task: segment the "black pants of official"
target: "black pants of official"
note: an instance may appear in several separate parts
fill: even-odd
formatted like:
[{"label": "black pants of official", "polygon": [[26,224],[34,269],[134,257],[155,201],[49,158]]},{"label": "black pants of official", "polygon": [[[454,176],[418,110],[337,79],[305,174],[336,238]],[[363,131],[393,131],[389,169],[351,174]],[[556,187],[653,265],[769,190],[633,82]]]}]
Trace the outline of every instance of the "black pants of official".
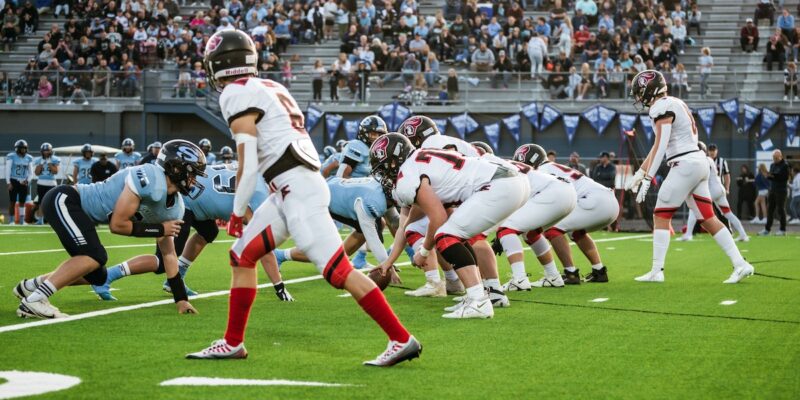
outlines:
[{"label": "black pants of official", "polygon": [[773,224],[773,214],[777,211],[779,218],[781,232],[786,230],[786,219],[785,204],[787,196],[787,191],[782,191],[770,190],[768,196],[768,201],[767,222],[765,228],[769,232]]}]

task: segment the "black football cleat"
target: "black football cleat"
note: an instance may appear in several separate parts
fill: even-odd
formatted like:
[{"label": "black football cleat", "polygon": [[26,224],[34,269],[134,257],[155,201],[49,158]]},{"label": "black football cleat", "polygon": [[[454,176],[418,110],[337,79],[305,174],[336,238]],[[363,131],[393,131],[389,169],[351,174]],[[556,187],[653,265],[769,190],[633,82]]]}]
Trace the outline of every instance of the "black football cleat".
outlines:
[{"label": "black football cleat", "polygon": [[564,274],[562,276],[565,285],[579,285],[581,282],[581,278],[579,269],[576,268],[574,272],[570,272],[566,270],[564,270]]},{"label": "black football cleat", "polygon": [[607,269],[604,265],[600,270],[591,269],[590,273],[584,276],[584,282],[591,283],[607,283],[608,281]]}]

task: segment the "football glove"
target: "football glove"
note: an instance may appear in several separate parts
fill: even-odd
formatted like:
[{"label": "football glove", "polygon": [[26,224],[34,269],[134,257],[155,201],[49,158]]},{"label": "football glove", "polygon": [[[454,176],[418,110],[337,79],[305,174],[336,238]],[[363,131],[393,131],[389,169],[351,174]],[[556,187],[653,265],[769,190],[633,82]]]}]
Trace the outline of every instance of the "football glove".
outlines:
[{"label": "football glove", "polygon": [[630,190],[634,193],[638,192],[640,184],[645,178],[646,172],[640,168],[626,184],[625,189]]},{"label": "football glove", "polygon": [[292,302],[296,300],[291,296],[291,295],[285,288],[281,288],[281,289],[276,288],[276,294],[280,301]]},{"label": "football glove", "polygon": [[491,247],[494,253],[498,256],[502,254],[504,250],[502,245],[498,237],[495,237],[492,242],[492,243]]},{"label": "football glove", "polygon": [[638,188],[638,193],[636,199],[637,203],[642,203],[644,202],[652,181],[651,179],[647,179],[642,181],[640,186]]},{"label": "football glove", "polygon": [[243,218],[236,215],[232,213],[229,220],[226,228],[228,235],[238,238],[240,238],[242,234],[243,228]]}]

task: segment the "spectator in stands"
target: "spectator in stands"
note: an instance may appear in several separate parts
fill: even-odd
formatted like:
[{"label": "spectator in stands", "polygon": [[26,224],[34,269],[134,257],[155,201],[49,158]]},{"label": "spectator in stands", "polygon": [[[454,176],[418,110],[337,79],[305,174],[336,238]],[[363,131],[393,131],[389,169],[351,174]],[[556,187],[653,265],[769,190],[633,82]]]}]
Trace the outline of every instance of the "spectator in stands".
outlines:
[{"label": "spectator in stands", "polygon": [[339,66],[338,62],[334,62],[331,67],[329,74],[329,83],[330,99],[333,104],[337,103],[339,99],[338,90],[339,90],[340,82],[342,82],[342,76],[339,70]]},{"label": "spectator in stands", "polygon": [[416,33],[411,41],[410,41],[408,46],[409,52],[413,53],[419,56],[427,46],[427,44],[420,34]]},{"label": "spectator in stands", "polygon": [[614,67],[609,74],[609,94],[617,93],[615,97],[618,98],[625,98],[626,96],[625,84],[626,80],[626,73],[619,62],[615,62]]},{"label": "spectator in stands", "polygon": [[665,70],[668,72],[672,70],[671,66],[676,65],[677,63],[677,57],[674,52],[669,42],[665,41],[666,42],[662,43],[655,56],[653,60],[654,64],[663,64],[666,62],[668,65],[670,67]]},{"label": "spectator in stands", "polygon": [[798,74],[797,67],[795,62],[789,61],[784,72],[784,92],[783,101],[789,101],[790,90],[793,97],[793,101],[798,102],[800,99],[798,96]]},{"label": "spectator in stands", "polygon": [[755,202],[756,211],[756,215],[750,223],[766,223],[767,219],[767,200],[769,192],[770,184],[768,177],[769,173],[765,164],[762,163],[758,165],[758,173],[755,178],[755,184],[757,195]]},{"label": "spectator in stands", "polygon": [[402,74],[405,86],[407,87],[411,86],[414,81],[416,74],[421,72],[421,64],[413,53],[411,53],[406,56],[406,60],[403,65],[402,70]]},{"label": "spectator in stands", "polygon": [[457,71],[453,68],[448,69],[447,90],[447,94],[450,104],[458,100],[459,96],[459,85]]},{"label": "spectator in stands", "polygon": [[578,152],[572,152],[569,157],[567,165],[569,167],[580,172],[581,174],[585,175],[589,175],[586,166],[580,162],[580,156]]},{"label": "spectator in stands", "polygon": [[508,59],[504,50],[500,50],[498,53],[498,57],[493,67],[493,72],[492,87],[497,89],[498,85],[498,81],[502,80],[504,88],[508,88],[508,86],[513,70],[513,66],[509,58]]},{"label": "spectator in stands", "polygon": [[779,217],[780,228],[775,234],[779,236],[785,235],[786,225],[785,203],[788,195],[789,167],[788,163],[784,159],[781,150],[774,150],[772,156],[773,162],[769,169],[768,178],[770,182],[770,187],[768,195],[767,220],[765,228],[758,234],[764,236],[770,233],[773,223],[773,217],[776,211]]},{"label": "spectator in stands", "polygon": [[[798,54],[800,51],[800,27],[795,27],[792,39],[789,43],[789,49],[786,49],[791,51],[792,57],[791,59],[796,63],[798,63]],[[787,53],[788,55],[788,50]]]},{"label": "spectator in stands", "polygon": [[611,158],[610,153],[603,151],[600,155],[598,164],[592,169],[591,178],[607,188],[614,189],[616,176],[616,166],[611,163]]},{"label": "spectator in stands", "polygon": [[684,64],[678,63],[673,70],[671,75],[671,84],[672,94],[673,94],[680,98],[683,98],[689,94],[690,88],[688,81],[688,75],[685,69]]},{"label": "spectator in stands", "polygon": [[583,57],[584,48],[585,44],[593,34],[588,30],[588,26],[584,25],[580,25],[576,32],[574,33],[573,37],[574,43],[573,50],[574,54],[579,54]]},{"label": "spectator in stands", "polygon": [[757,25],[759,19],[769,19],[770,26],[774,24],[775,7],[771,0],[760,0],[756,8],[754,15],[754,19]]},{"label": "spectator in stands", "polygon": [[[87,106],[89,103],[84,92],[81,87],[79,79],[73,74],[68,74],[63,77],[62,83],[64,88],[64,99],[66,99],[66,104],[80,103]],[[58,103],[60,104],[64,104],[63,100]]]},{"label": "spectator in stands", "polygon": [[686,18],[686,12],[682,10],[682,5],[678,2],[674,4],[674,9],[670,14],[670,18],[673,22],[678,19],[683,20],[687,19]]},{"label": "spectator in stands", "polygon": [[569,71],[568,85],[566,90],[568,95],[570,99],[575,99],[579,92],[579,88],[583,80],[581,74],[578,73],[576,67],[572,66]]},{"label": "spectator in stands", "polygon": [[794,35],[795,21],[794,16],[790,14],[789,10],[787,8],[783,8],[782,13],[777,20],[777,24],[781,31],[787,38],[791,41]]},{"label": "spectator in stands", "polygon": [[[754,204],[756,196],[755,178],[746,163],[741,165],[740,174],[737,178],[738,193],[737,200],[737,210],[736,215],[743,219],[748,219],[756,216]],[[743,207],[747,207],[747,213],[743,213]]]},{"label": "spectator in stands", "polygon": [[580,78],[581,78],[580,84],[578,86],[576,100],[583,100],[586,95],[592,86],[593,78],[592,73],[590,67],[588,63],[583,63],[581,66]]},{"label": "spectator in stands", "polygon": [[321,59],[316,59],[312,71],[312,78],[313,100],[316,104],[321,104],[322,98],[322,92],[323,80],[327,73],[327,72],[323,66]]},{"label": "spectator in stands", "polygon": [[417,72],[414,76],[413,88],[411,94],[412,101],[412,105],[416,106],[420,106],[425,104],[425,100],[428,95],[428,87],[426,82],[422,73]]},{"label": "spectator in stands", "polygon": [[672,37],[672,41],[678,52],[678,54],[683,55],[685,52],[685,44],[687,32],[682,19],[676,19],[673,26],[670,30]]},{"label": "spectator in stands", "polygon": [[608,87],[609,83],[608,78],[608,70],[605,64],[601,63],[595,71],[594,76],[592,81],[594,85],[597,89],[597,98],[604,99],[608,97]]},{"label": "spectator in stands", "polygon": [[642,44],[640,48],[637,53],[641,58],[643,62],[647,63],[649,61],[653,61],[655,54],[650,42],[646,39]]},{"label": "spectator in stands", "polygon": [[631,74],[634,75],[639,72],[643,71],[647,69],[647,65],[639,54],[637,54],[634,56]]},{"label": "spectator in stands", "polygon": [[560,99],[565,97],[568,81],[567,77],[562,69],[562,64],[558,63],[555,63],[553,72],[547,75],[547,86],[551,100]]},{"label": "spectator in stands", "polygon": [[38,103],[40,99],[47,99],[51,95],[53,91],[53,87],[52,85],[45,75],[42,75],[39,80],[37,89],[34,93],[34,98],[33,102]]},{"label": "spectator in stands", "polygon": [[783,69],[785,60],[785,52],[784,41],[780,32],[780,30],[775,34],[771,35],[767,44],[765,60],[767,64],[767,70],[772,71],[773,62],[778,62],[778,70]]},{"label": "spectator in stands", "polygon": [[110,70],[107,65],[107,61],[105,59],[101,59],[99,65],[94,68],[92,76],[92,97],[103,96],[108,96],[110,87]]},{"label": "spectator in stands", "polygon": [[537,79],[541,78],[542,71],[544,67],[544,61],[547,55],[547,45],[537,32],[533,32],[531,37],[527,45],[527,53],[530,60],[530,66],[531,64],[530,73],[531,79]]},{"label": "spectator in stands", "polygon": [[748,53],[758,50],[759,34],[758,27],[753,23],[753,19],[747,17],[745,26],[741,28],[740,33],[740,43],[742,50]]},{"label": "spectator in stands", "polygon": [[689,20],[687,32],[692,28],[696,28],[697,33],[698,37],[702,35],[701,30],[701,25],[700,27],[702,12],[698,8],[697,2],[692,2],[691,9],[688,16]]},{"label": "spectator in stands", "polygon": [[556,151],[551,149],[546,152],[546,157],[549,162],[556,162],[557,160],[557,153]]},{"label": "spectator in stands", "polygon": [[700,77],[700,92],[701,98],[705,98],[705,96],[710,94],[708,87],[707,81],[712,71],[714,64],[713,58],[711,55],[711,51],[709,47],[703,47],[701,51],[701,55],[699,59]]},{"label": "spectator in stands", "polygon": [[435,53],[430,52],[427,56],[425,62],[424,77],[428,87],[432,88],[436,86],[440,79],[439,75],[440,71],[440,65]]},{"label": "spectator in stands", "polygon": [[397,79],[400,75],[404,63],[403,59],[399,57],[397,49],[390,50],[388,59],[387,59],[384,71],[386,73],[381,82],[382,85],[390,81]]},{"label": "spectator in stands", "polygon": [[472,71],[485,72],[491,72],[496,61],[493,53],[487,48],[487,44],[485,42],[481,42],[478,49],[472,54],[470,68]]}]

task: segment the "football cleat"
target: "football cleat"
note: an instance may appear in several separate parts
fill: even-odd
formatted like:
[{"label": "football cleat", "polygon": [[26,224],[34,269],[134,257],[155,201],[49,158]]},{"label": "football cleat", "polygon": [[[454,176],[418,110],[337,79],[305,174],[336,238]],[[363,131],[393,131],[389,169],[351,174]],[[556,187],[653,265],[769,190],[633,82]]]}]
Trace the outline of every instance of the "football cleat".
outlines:
[{"label": "football cleat", "polygon": [[747,235],[739,235],[735,240],[738,242],[748,242],[750,241],[750,237]]},{"label": "football cleat", "polygon": [[366,256],[366,252],[364,251],[359,250],[356,255],[352,260],[352,264],[355,269],[362,269],[366,267],[367,265]]},{"label": "football cleat", "polygon": [[566,285],[561,275],[557,275],[553,277],[546,276],[532,283],[531,286],[539,288],[548,287],[562,288]]},{"label": "football cleat", "polygon": [[461,294],[465,292],[465,289],[462,283],[459,279],[451,280],[445,279],[446,284],[446,291],[448,295]]},{"label": "football cleat", "polygon": [[69,316],[62,312],[56,307],[50,304],[49,301],[45,300],[34,302],[30,302],[26,299],[22,299],[16,313],[19,318],[37,318],[46,319],[65,318]]},{"label": "football cleat", "polygon": [[564,274],[562,276],[563,282],[568,285],[579,285],[581,282],[580,271],[576,267],[575,271],[571,272],[566,270],[564,270]]},{"label": "football cleat", "polygon": [[389,367],[404,361],[409,361],[420,356],[422,352],[422,345],[418,342],[414,336],[410,336],[408,341],[406,343],[402,343],[395,341],[390,341],[386,350],[375,359],[369,361],[365,361],[363,365],[368,366]]},{"label": "football cleat", "polygon": [[607,283],[608,281],[607,269],[604,265],[600,270],[592,269],[590,273],[584,276],[584,281],[590,283]]},{"label": "football cleat", "polygon": [[488,295],[490,300],[493,307],[500,308],[510,307],[510,302],[508,298],[503,291],[489,287],[488,290]]},{"label": "football cleat", "polygon": [[663,270],[657,271],[652,271],[652,270],[644,275],[635,278],[636,281],[643,282],[657,282],[659,283],[664,282],[664,275]]},{"label": "football cleat", "polygon": [[488,296],[485,296],[479,300],[466,298],[464,302],[460,303],[456,309],[447,314],[442,315],[443,318],[452,319],[471,319],[475,318],[482,319],[491,318],[494,316],[494,312],[491,301]]},{"label": "football cleat", "polygon": [[415,290],[411,291],[406,291],[405,295],[413,297],[446,297],[446,285],[444,281],[434,282],[428,281],[421,287]]},{"label": "football cleat", "polygon": [[[194,296],[198,294],[198,293],[194,291],[187,286],[184,285],[187,296]],[[172,291],[168,283],[165,281],[161,288],[166,292],[171,294],[173,292]]]},{"label": "football cleat", "polygon": [[691,241],[693,240],[693,236],[689,235],[682,235],[675,240],[680,241]]},{"label": "football cleat", "polygon": [[28,290],[25,285],[26,282],[30,280],[24,279],[18,283],[14,289],[12,289],[12,294],[13,292],[14,296],[21,300],[33,293],[33,291]]},{"label": "football cleat", "polygon": [[745,263],[735,268],[729,278],[722,283],[729,284],[734,284],[739,282],[745,278],[753,275],[755,271],[753,266],[746,262]]},{"label": "football cleat", "polygon": [[186,355],[186,359],[246,359],[248,354],[244,346],[244,342],[235,347],[228,345],[225,339],[220,339],[213,342],[209,347],[198,352],[192,353]]},{"label": "football cleat", "polygon": [[503,286],[503,292],[516,291],[531,291],[531,283],[527,277],[521,279],[515,279],[513,278]]},{"label": "football cleat", "polygon": [[114,301],[118,300],[110,293],[110,285],[107,280],[106,284],[99,286],[91,285],[92,290],[96,293],[99,298],[104,301]]}]

